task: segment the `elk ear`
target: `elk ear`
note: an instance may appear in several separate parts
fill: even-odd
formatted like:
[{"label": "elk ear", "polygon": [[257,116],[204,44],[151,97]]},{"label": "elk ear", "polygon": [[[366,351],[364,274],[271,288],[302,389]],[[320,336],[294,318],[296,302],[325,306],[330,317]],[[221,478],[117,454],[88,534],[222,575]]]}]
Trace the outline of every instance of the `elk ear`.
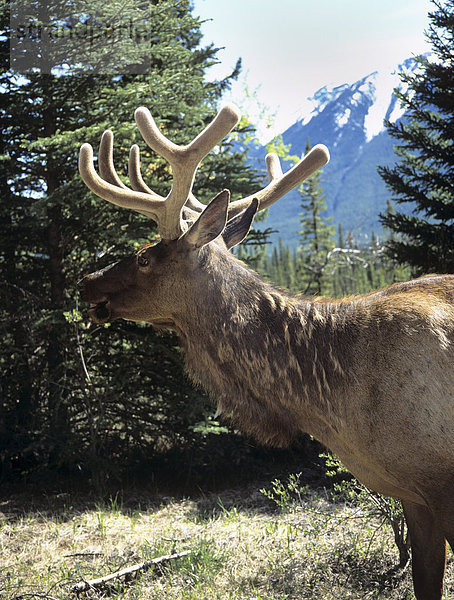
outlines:
[{"label": "elk ear", "polygon": [[228,207],[230,199],[230,191],[224,190],[214,198],[201,214],[197,220],[183,236],[190,245],[196,248],[199,248],[207,244],[220,235],[226,226]]},{"label": "elk ear", "polygon": [[249,231],[258,208],[259,204],[258,198],[254,198],[248,208],[229,220],[222,234],[225,243],[228,249],[240,243],[245,238]]}]

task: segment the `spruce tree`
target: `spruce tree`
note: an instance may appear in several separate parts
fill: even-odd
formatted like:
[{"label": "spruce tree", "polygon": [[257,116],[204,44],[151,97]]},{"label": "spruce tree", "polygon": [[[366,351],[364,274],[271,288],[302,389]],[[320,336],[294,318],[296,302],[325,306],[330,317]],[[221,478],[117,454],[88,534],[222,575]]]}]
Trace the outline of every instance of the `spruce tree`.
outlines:
[{"label": "spruce tree", "polygon": [[[306,293],[318,295],[332,293],[330,279],[326,273],[329,252],[334,246],[334,226],[330,224],[331,218],[325,217],[323,213],[327,210],[325,199],[321,185],[321,172],[316,172],[298,187],[303,211],[300,215],[301,230],[300,232],[298,275],[297,285]],[[311,149],[309,139],[306,145],[306,153]]]},{"label": "spruce tree", "polygon": [[387,131],[399,142],[395,150],[398,160],[395,166],[379,168],[379,172],[392,194],[395,203],[408,206],[406,212],[388,212],[380,216],[383,223],[393,234],[387,245],[388,254],[396,261],[410,265],[415,274],[434,272],[454,273],[454,0],[433,0],[435,10],[429,14],[430,24],[426,35],[431,44],[433,53],[429,56],[420,56],[416,58],[417,69],[412,73],[401,73],[401,79],[408,87],[402,91],[395,91],[406,112],[404,118],[396,123],[386,122]]}]

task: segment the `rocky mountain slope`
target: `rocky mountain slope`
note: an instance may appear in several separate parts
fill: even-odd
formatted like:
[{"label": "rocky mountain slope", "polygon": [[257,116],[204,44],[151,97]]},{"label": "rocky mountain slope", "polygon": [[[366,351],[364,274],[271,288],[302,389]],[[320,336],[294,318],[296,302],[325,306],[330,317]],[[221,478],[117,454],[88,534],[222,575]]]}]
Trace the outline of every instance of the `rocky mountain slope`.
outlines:
[{"label": "rocky mountain slope", "polygon": [[[386,210],[386,202],[390,195],[377,171],[377,165],[389,165],[395,161],[394,146],[395,140],[388,135],[383,123],[386,118],[393,122],[403,117],[403,112],[392,90],[403,85],[397,73],[415,68],[413,59],[408,59],[390,73],[373,72],[351,85],[346,84],[333,88],[323,87],[310,98],[301,109],[301,118],[281,134],[284,142],[291,145],[291,154],[302,155],[308,138],[312,146],[318,143],[327,145],[331,154],[331,161],[323,170],[322,181],[328,209],[327,216],[333,216],[333,224],[341,223],[345,232],[350,231],[359,242],[366,241],[373,231],[379,235],[381,231],[378,214]],[[280,237],[292,246],[298,243],[300,200],[297,191],[293,191],[270,208],[267,225],[279,230],[273,237],[273,243]],[[265,148],[259,148],[256,155],[255,166],[263,169]]]}]

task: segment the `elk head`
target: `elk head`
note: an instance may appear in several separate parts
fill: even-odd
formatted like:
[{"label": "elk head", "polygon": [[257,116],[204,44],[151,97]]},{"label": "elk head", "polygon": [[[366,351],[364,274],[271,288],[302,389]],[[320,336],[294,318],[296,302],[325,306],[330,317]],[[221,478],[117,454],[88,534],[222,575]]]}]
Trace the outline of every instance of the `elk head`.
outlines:
[{"label": "elk head", "polygon": [[84,144],[80,149],[79,168],[83,181],[98,196],[114,204],[134,210],[147,216],[157,223],[161,241],[155,245],[146,245],[132,256],[85,277],[79,284],[83,300],[92,304],[89,313],[93,321],[101,323],[120,318],[150,322],[156,326],[178,329],[185,312],[191,310],[191,288],[197,285],[201,288],[209,283],[209,269],[200,266],[210,264],[213,255],[227,254],[229,249],[243,240],[249,230],[256,212],[269,206],[330,160],[328,150],[323,144],[316,146],[286,173],[282,173],[278,156],[273,153],[267,155],[266,162],[271,181],[266,187],[252,196],[231,202],[227,190],[221,191],[207,207],[192,195],[192,187],[198,166],[207,153],[227,135],[239,120],[240,116],[235,106],[226,104],[214,119],[188,146],[178,146],[162,135],[147,108],[138,108],[135,114],[136,122],[144,139],[151,148],[165,158],[171,166],[174,183],[166,199],[152,191],[141,178],[139,147],[132,145],[129,160],[129,178],[132,189],[125,186],[116,173],[113,163],[113,133],[107,130],[102,136],[99,152],[99,177],[93,166],[93,150],[89,144]]}]

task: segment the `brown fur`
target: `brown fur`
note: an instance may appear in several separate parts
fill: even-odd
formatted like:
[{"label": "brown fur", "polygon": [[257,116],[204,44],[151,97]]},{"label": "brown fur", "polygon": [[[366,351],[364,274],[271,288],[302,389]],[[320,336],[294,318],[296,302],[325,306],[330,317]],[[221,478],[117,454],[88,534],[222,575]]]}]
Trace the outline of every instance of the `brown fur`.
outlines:
[{"label": "brown fur", "polygon": [[266,283],[228,252],[220,238],[195,250],[183,239],[143,247],[138,253],[148,264],[139,268],[135,256],[84,279],[81,285],[84,299],[98,304],[91,309],[92,317],[99,322],[119,317],[149,321],[157,327],[169,327],[179,332],[185,352],[187,368],[194,381],[203,386],[218,403],[219,410],[244,431],[269,444],[288,445],[299,431],[308,432],[337,454],[359,480],[380,493],[402,499],[412,535],[415,591],[419,600],[440,599],[447,542],[454,544],[454,275],[432,276],[395,284],[383,290],[341,300],[311,299],[289,294]]}]

